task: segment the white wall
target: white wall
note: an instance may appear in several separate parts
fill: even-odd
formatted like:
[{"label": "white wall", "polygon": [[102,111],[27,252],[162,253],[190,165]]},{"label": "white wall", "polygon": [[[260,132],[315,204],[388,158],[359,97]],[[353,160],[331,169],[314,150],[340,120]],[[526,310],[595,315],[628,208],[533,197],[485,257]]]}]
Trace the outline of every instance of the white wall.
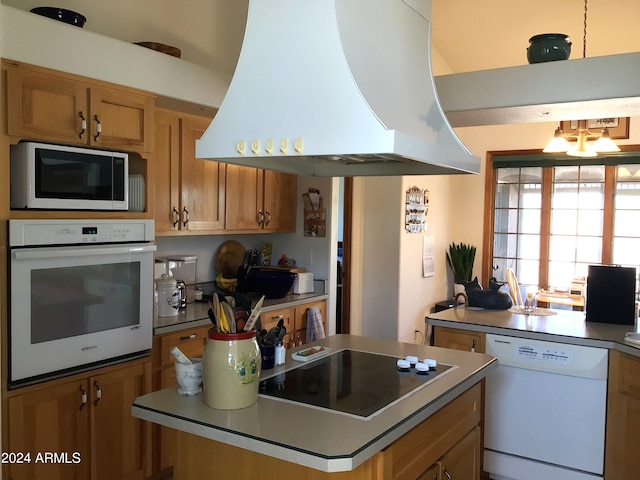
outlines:
[{"label": "white wall", "polygon": [[162,0],[142,1],[120,0],[57,0],[53,2],[42,2],[42,0],[1,0],[3,4],[27,11],[34,7],[45,5],[52,5],[82,13],[87,19],[85,30],[130,43],[145,41],[158,42],[181,48],[183,60],[230,74],[234,71],[243,38],[249,0],[210,0],[205,2],[196,0]]}]

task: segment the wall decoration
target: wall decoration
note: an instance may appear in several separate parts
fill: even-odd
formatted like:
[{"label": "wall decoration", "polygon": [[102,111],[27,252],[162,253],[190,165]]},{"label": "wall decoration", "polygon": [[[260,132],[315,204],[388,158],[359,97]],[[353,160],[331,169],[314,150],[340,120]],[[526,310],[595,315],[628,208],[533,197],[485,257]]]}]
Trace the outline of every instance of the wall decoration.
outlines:
[{"label": "wall decoration", "polygon": [[[587,128],[592,132],[597,133],[601,133],[604,128],[608,128],[611,139],[629,139],[629,117],[617,117],[615,118],[609,118],[591,119],[587,120]],[[560,125],[563,132],[567,133],[577,129],[578,127],[578,120],[573,120],[569,121],[562,121]]]},{"label": "wall decoration", "polygon": [[415,186],[406,191],[406,195],[405,210],[406,208],[405,219],[405,230],[410,233],[421,233],[426,232],[427,227],[426,218],[429,207],[429,191],[426,189],[421,189]]},{"label": "wall decoration", "polygon": [[304,211],[304,216],[303,220],[304,226],[304,236],[311,237],[326,237],[326,208],[323,207],[323,200],[318,189],[309,188],[308,193],[303,193]]}]

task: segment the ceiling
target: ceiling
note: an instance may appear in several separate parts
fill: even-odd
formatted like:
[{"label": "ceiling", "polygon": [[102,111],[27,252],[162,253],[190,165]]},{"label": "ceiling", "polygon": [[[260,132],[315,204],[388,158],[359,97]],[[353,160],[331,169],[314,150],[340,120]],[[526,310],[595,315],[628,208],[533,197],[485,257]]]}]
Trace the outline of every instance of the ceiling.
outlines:
[{"label": "ceiling", "polygon": [[[454,73],[458,73],[527,64],[526,49],[532,36],[543,33],[561,33],[569,35],[573,44],[570,59],[583,58],[584,0],[537,0],[530,2],[507,0],[432,0],[432,43]],[[640,52],[640,36],[637,32],[640,24],[640,0],[589,0],[588,5],[586,57],[591,57],[622,53]]]}]

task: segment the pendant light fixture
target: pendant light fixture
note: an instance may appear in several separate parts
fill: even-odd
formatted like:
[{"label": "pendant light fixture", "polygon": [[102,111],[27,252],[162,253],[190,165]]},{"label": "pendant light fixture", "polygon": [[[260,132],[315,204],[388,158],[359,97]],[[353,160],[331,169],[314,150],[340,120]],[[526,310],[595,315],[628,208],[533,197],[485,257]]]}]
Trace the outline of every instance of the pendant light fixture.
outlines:
[{"label": "pendant light fixture", "polygon": [[[616,152],[621,150],[611,139],[608,128],[604,127],[601,132],[594,132],[590,131],[587,125],[587,120],[578,120],[577,128],[569,132],[563,132],[561,124],[556,130],[553,138],[547,145],[543,151],[545,153],[566,153],[567,155],[581,157],[596,157],[599,153]],[[584,0],[583,58],[586,58],[586,44],[587,28],[588,0]],[[575,144],[571,144],[567,139],[575,139]]]}]

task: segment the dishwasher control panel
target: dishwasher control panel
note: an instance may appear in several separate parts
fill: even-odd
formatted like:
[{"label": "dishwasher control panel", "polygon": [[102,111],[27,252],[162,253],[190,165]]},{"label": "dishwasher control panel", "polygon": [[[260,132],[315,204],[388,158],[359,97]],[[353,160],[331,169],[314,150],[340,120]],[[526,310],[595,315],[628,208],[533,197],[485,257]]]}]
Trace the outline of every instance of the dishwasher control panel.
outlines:
[{"label": "dishwasher control panel", "polygon": [[586,378],[601,379],[607,379],[608,355],[608,350],[603,348],[554,342],[550,341],[491,334],[486,334],[486,353],[497,358],[500,366],[512,367]]},{"label": "dishwasher control panel", "polygon": [[572,365],[574,362],[574,353],[572,350],[559,348],[550,348],[528,343],[518,344],[520,343],[514,343],[513,347],[514,355],[517,357],[543,362],[548,362],[553,364],[568,365]]}]

